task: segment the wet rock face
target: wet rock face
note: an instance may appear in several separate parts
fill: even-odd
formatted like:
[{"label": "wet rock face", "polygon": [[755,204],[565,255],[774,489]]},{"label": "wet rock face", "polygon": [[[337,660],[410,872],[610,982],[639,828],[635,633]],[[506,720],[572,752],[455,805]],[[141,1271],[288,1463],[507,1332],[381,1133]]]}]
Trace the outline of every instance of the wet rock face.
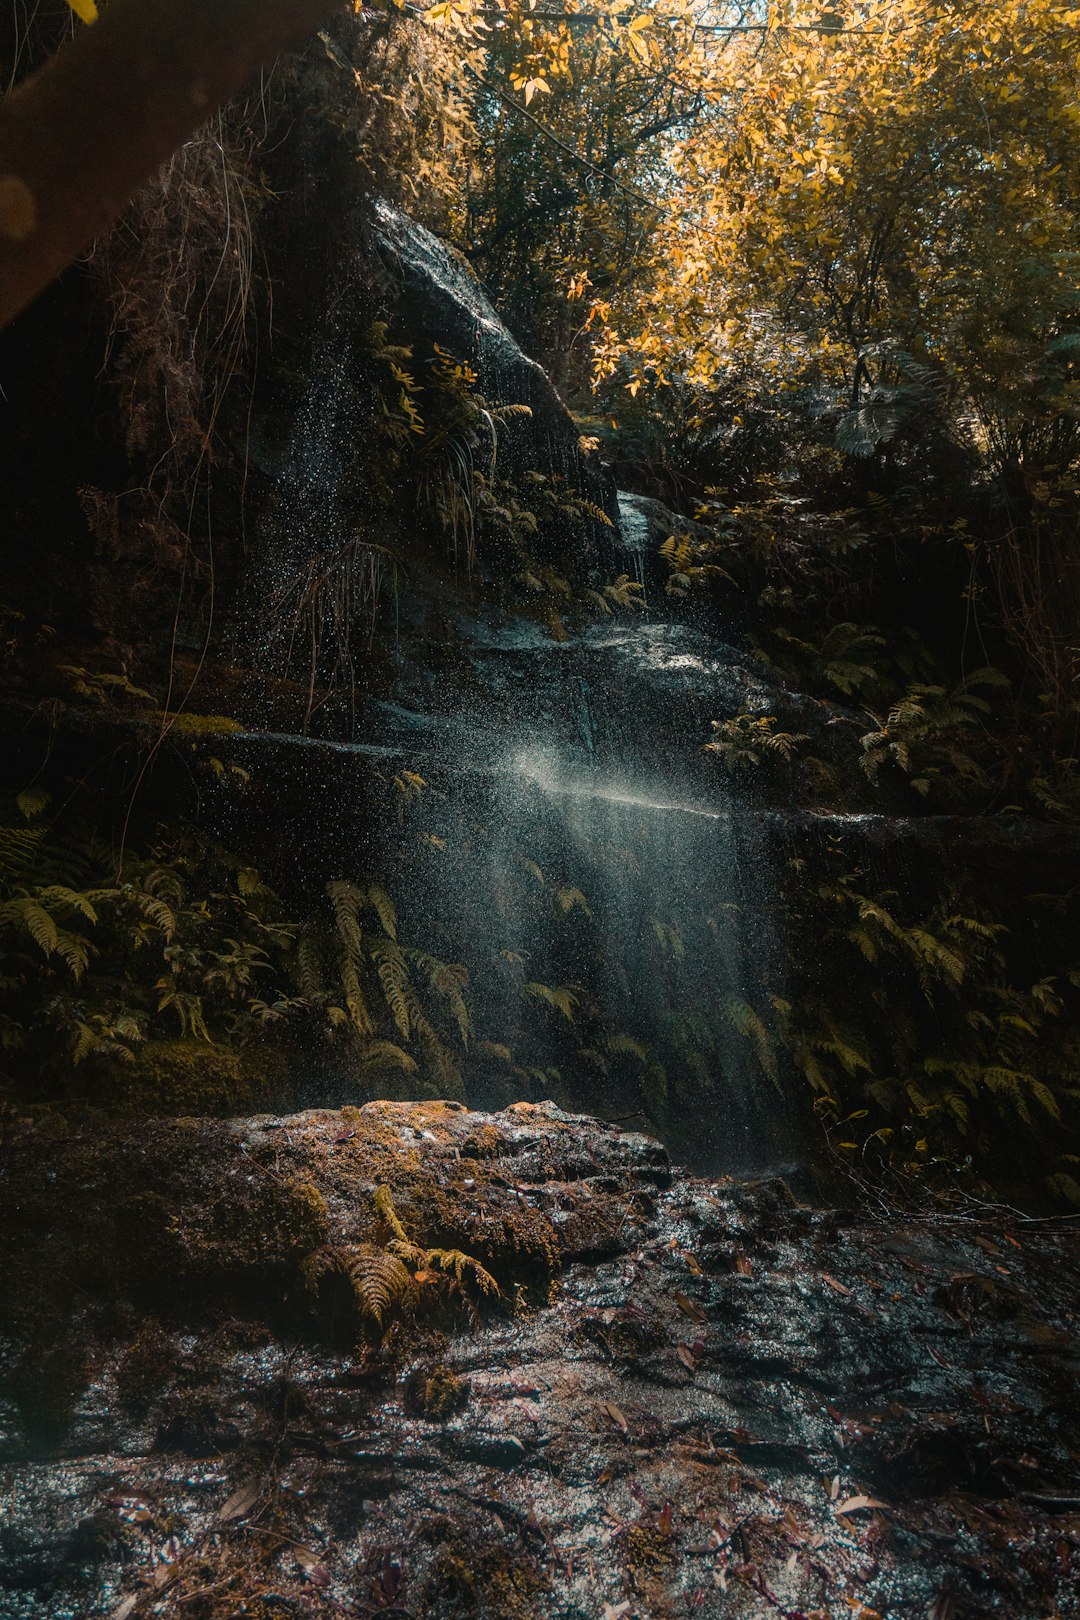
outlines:
[{"label": "wet rock face", "polygon": [[[510,455],[522,471],[534,467],[563,477],[615,519],[618,510],[612,480],[579,451],[578,431],[548,374],[522,350],[490,302],[472,269],[450,246],[381,198],[375,204],[373,222],[375,244],[406,327],[468,362],[474,368],[481,393],[494,403],[528,405],[532,414],[511,436]],[[588,524],[593,542],[603,539],[601,526]]]},{"label": "wet rock face", "polygon": [[[706,1181],[673,1171],[658,1143],[539,1104],[482,1116],[448,1104],[372,1104],[360,1110],[61,1133],[17,1119],[9,1123],[3,1186],[6,1290],[0,1354],[4,1513],[0,1531],[0,1615],[15,1620],[100,1615],[350,1615],[523,1617],[812,1616],[1069,1616],[1078,1613],[1080,1415],[1074,1402],[1080,1238],[1066,1226],[1010,1219],[856,1220],[798,1204],[783,1181]],[[426,1257],[410,1295],[375,1325],[345,1287],[305,1286],[313,1251],[393,1255],[393,1219]],[[437,1246],[457,1246],[499,1277],[501,1297],[424,1280]],[[377,1185],[391,1189],[391,1225],[374,1204]]]}]

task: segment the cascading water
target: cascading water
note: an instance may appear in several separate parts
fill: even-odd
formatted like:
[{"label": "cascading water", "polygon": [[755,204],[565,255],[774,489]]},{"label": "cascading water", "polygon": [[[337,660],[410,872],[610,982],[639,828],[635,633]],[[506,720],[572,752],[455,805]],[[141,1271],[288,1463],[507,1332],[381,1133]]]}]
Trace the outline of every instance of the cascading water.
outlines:
[{"label": "cascading water", "polygon": [[[266,731],[237,744],[275,785],[267,819],[278,827],[278,865],[292,869],[291,889],[308,895],[330,877],[374,881],[394,894],[404,970],[451,997],[458,1029],[450,1032],[414,986],[398,1009],[396,1039],[408,1050],[394,1082],[399,1093],[454,1094],[479,1105],[550,1096],[566,1107],[626,1119],[664,1134],[693,1164],[734,1170],[771,1164],[792,1153],[792,1135],[767,1034],[753,1006],[782,991],[771,934],[766,823],[699,748],[713,718],[769,704],[762,680],[730,646],[663,613],[656,588],[657,502],[612,490],[580,458],[576,432],[544,372],[523,355],[469,273],[435,238],[390,208],[377,216],[386,254],[413,303],[422,301],[428,337],[470,360],[489,398],[530,403],[528,453],[557,478],[587,479],[617,522],[567,535],[567,548],[602,580],[624,573],[652,598],[559,641],[532,620],[476,602],[467,589],[419,582],[402,593],[396,663],[381,701],[369,695],[348,739],[289,738]],[[348,544],[351,494],[341,452],[350,410],[347,329],[337,317],[329,326],[281,468],[278,518],[290,531],[269,561],[296,592],[330,548]],[[386,1089],[387,1078],[345,1078],[325,1053],[313,1058],[312,1098],[338,1102]],[[408,791],[389,822],[373,814],[371,786],[395,781]],[[469,1019],[452,996],[463,988]]]}]

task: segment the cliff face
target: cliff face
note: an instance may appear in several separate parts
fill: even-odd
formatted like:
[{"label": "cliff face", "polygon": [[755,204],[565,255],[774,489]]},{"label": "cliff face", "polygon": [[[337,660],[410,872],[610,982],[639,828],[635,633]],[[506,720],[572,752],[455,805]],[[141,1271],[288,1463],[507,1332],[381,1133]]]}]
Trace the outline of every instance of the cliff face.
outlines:
[{"label": "cliff face", "polygon": [[1078,1245],[1070,1229],[999,1214],[913,1219],[855,1217],[797,1202],[784,1182],[697,1179],[672,1166],[659,1144],[540,1103],[485,1116],[448,1104],[372,1104],[359,1110],[74,1131],[14,1120],[5,1134],[2,1458],[5,1512],[0,1538],[0,1613],[15,1620],[101,1615],[217,1616],[264,1613],[522,1617],[726,1615],[1074,1615],[1080,1504],[1075,1493]]}]

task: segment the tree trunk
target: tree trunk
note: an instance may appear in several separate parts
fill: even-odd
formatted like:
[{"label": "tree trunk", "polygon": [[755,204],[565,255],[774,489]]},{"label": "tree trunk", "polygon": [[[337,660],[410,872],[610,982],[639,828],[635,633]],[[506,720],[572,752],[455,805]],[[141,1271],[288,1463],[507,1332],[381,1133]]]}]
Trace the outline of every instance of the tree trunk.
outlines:
[{"label": "tree trunk", "polygon": [[84,29],[48,63],[0,102],[0,327],[5,325],[112,224],[136,191],[188,136],[282,50],[298,45],[341,4],[341,0],[112,0],[97,23]]}]

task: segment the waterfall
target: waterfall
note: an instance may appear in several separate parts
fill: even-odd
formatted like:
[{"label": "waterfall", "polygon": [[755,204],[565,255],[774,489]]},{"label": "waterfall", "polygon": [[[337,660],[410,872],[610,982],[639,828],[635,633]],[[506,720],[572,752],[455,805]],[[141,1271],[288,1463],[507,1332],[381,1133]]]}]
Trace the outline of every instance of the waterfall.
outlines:
[{"label": "waterfall", "polygon": [[[384,1032],[407,1048],[396,1074],[368,1081],[340,1044],[311,1050],[310,1095],[320,1102],[363,1100],[364,1087],[453,1096],[480,1106],[551,1097],[564,1107],[626,1120],[663,1135],[689,1163],[713,1170],[759,1169],[791,1155],[792,1135],[776,1057],[759,1010],[782,991],[771,926],[769,824],[702,748],[712,720],[771,703],[761,676],[733,646],[665,611],[657,547],[679,521],[652,499],[621,491],[579,451],[577,430],[543,371],[519,349],[466,266],[422,227],[382,204],[375,220],[382,252],[422,338],[470,361],[491,400],[527,403],[521,462],[589,490],[595,512],[564,539],[603,609],[602,584],[625,573],[649,601],[615,601],[605,617],[578,614],[560,640],[527,615],[470,590],[469,581],[416,571],[401,591],[395,630],[382,625],[383,685],[346,714],[326,708],[294,739],[273,722],[233,744],[255,784],[242,812],[250,825],[263,815],[284,884],[310,912],[328,879],[373,884],[393,895],[401,969],[414,976],[412,1009]],[[369,606],[359,577],[343,595],[336,584],[356,513],[350,466],[355,408],[346,300],[329,317],[278,468],[277,524],[287,532],[267,553],[278,616],[264,635],[288,634],[304,654],[303,631],[334,638],[328,650],[339,689],[357,686],[347,630]],[[453,1028],[440,994],[462,990]]]}]

